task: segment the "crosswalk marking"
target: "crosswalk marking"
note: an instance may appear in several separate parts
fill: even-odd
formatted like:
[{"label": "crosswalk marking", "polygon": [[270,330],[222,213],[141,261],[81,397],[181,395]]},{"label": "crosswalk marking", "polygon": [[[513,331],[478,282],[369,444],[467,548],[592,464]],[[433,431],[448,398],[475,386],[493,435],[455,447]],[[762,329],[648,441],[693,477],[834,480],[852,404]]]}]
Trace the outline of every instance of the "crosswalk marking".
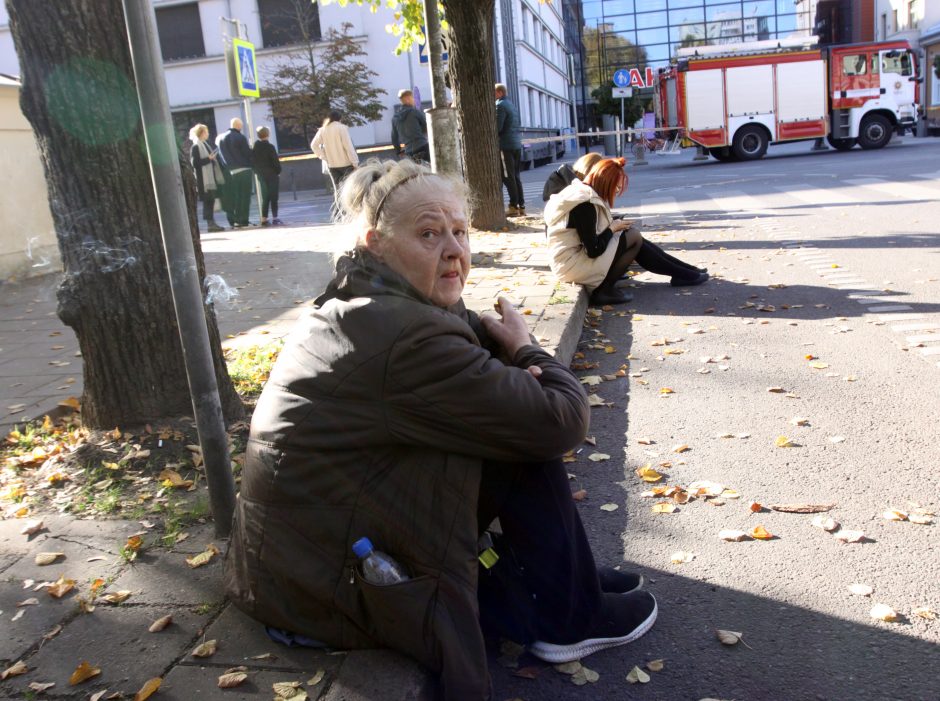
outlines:
[{"label": "crosswalk marking", "polygon": [[855,186],[866,187],[892,196],[909,200],[913,199],[924,200],[940,200],[940,190],[935,189],[912,183],[891,182],[869,178],[851,179],[845,182]]},{"label": "crosswalk marking", "polygon": [[940,330],[940,323],[924,322],[896,325],[891,327],[892,331],[900,333],[912,331],[921,331],[933,329],[937,329]]},{"label": "crosswalk marking", "polygon": [[742,191],[733,190],[707,191],[706,193],[715,203],[719,208],[729,212],[744,212],[750,214],[775,214],[774,210],[765,208],[762,202]]},{"label": "crosswalk marking", "polygon": [[884,314],[880,316],[880,320],[885,322],[904,321],[924,318],[924,314]]},{"label": "crosswalk marking", "polygon": [[850,204],[855,204],[859,202],[858,198],[833,189],[817,188],[802,188],[798,189],[792,188],[775,187],[774,189],[802,201],[812,205],[835,206]]},{"label": "crosswalk marking", "polygon": [[886,305],[882,305],[869,307],[868,311],[881,313],[884,312],[891,312],[912,310],[911,305],[901,304],[890,304]]},{"label": "crosswalk marking", "polygon": [[907,342],[914,344],[919,343],[940,342],[940,333],[936,334],[932,333],[930,334],[923,334],[906,337]]},{"label": "crosswalk marking", "polygon": [[940,346],[930,346],[932,347],[920,348],[918,349],[921,354],[927,356],[940,355]]}]

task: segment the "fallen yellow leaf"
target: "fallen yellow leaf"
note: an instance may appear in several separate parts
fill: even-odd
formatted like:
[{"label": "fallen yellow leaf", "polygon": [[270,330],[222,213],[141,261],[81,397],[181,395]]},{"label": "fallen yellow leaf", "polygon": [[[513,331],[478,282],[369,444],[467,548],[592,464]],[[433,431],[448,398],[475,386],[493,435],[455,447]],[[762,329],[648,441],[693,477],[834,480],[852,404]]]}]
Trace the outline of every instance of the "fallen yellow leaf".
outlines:
[{"label": "fallen yellow leaf", "polygon": [[220,675],[218,678],[218,688],[231,688],[239,685],[248,679],[248,674],[244,672],[231,672]]},{"label": "fallen yellow leaf", "polygon": [[154,694],[160,687],[163,679],[158,677],[156,678],[152,678],[146,682],[143,686],[135,695],[133,701],[144,701]]},{"label": "fallen yellow leaf", "polygon": [[97,676],[101,673],[101,669],[91,665],[86,661],[82,661],[70,676],[69,681],[69,685],[74,686],[79,684],[93,677]]},{"label": "fallen yellow leaf", "polygon": [[668,387],[664,387],[659,390],[659,391],[661,395],[665,395],[674,394],[674,390]]},{"label": "fallen yellow leaf", "polygon": [[929,607],[919,607],[912,610],[912,614],[926,620],[935,620],[938,615],[936,611]]},{"label": "fallen yellow leaf", "polygon": [[886,622],[895,622],[898,618],[898,614],[889,606],[885,604],[875,604],[870,611],[870,615],[872,618]]},{"label": "fallen yellow leaf", "polygon": [[661,671],[664,667],[665,659],[657,659],[647,663],[646,666],[650,671],[657,672]]},{"label": "fallen yellow leaf", "polygon": [[752,538],[760,540],[769,540],[775,537],[761,525],[756,525],[752,530],[750,534]]},{"label": "fallen yellow leaf", "polygon": [[209,640],[197,646],[191,653],[193,657],[202,658],[207,658],[214,654],[217,650],[217,640],[213,639],[214,640]]},{"label": "fallen yellow leaf", "polygon": [[48,593],[55,598],[61,598],[75,587],[76,582],[72,579],[66,579],[63,575],[54,583],[47,588]]},{"label": "fallen yellow leaf", "polygon": [[671,513],[675,511],[677,507],[674,503],[668,502],[660,502],[653,505],[652,510],[653,513]]},{"label": "fallen yellow leaf", "polygon": [[796,447],[796,444],[791,441],[788,437],[782,435],[777,437],[775,441],[775,446],[781,448],[787,448]]},{"label": "fallen yellow leaf", "polygon": [[649,463],[635,470],[636,475],[646,482],[656,482],[663,479],[663,475],[650,466]]},{"label": "fallen yellow leaf", "polygon": [[0,673],[0,681],[6,680],[7,678],[24,674],[30,671],[28,667],[21,659]]},{"label": "fallen yellow leaf", "polygon": [[643,684],[648,683],[651,679],[649,675],[637,666],[634,666],[628,674],[627,673],[626,680],[632,684],[639,683]]},{"label": "fallen yellow leaf", "polygon": [[167,615],[158,619],[152,623],[148,629],[152,633],[159,632],[165,629],[172,621],[172,615]]},{"label": "fallen yellow leaf", "polygon": [[212,560],[214,556],[220,553],[219,549],[214,544],[210,543],[207,547],[205,551],[194,556],[185,559],[187,564],[192,568],[197,568],[206,565]]}]

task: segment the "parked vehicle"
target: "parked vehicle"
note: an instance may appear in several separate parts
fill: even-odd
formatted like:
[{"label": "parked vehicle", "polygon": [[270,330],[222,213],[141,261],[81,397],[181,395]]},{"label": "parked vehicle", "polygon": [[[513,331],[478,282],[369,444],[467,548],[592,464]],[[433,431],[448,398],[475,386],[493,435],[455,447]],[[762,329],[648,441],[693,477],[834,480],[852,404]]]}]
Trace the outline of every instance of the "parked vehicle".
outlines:
[{"label": "parked vehicle", "polygon": [[660,70],[657,87],[662,125],[682,129],[685,145],[701,145],[718,160],[751,160],[763,157],[770,143],[826,138],[835,149],[848,150],[857,144],[866,149],[883,148],[894,133],[915,126],[919,89],[915,54],[906,40],[818,47],[815,37],[681,48],[674,66]]},{"label": "parked vehicle", "polygon": [[526,139],[540,138],[560,135],[562,130],[530,127],[522,129],[521,135],[523,140],[522,169],[527,170],[563,158],[566,150],[566,141],[560,140],[531,143],[526,143]]}]

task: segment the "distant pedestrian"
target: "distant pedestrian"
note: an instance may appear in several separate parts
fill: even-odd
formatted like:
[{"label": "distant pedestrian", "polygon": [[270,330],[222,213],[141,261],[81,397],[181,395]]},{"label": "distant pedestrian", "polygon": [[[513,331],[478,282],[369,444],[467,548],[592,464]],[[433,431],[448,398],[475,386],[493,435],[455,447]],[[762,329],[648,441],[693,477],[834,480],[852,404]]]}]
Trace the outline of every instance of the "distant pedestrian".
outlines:
[{"label": "distant pedestrian", "polygon": [[199,197],[203,205],[203,218],[207,223],[208,231],[215,232],[223,230],[214,220],[214,210],[216,197],[224,184],[224,176],[217,160],[218,151],[206,143],[209,135],[208,127],[201,123],[193,126],[189,133],[192,144],[190,156],[195,175]]},{"label": "distant pedestrian", "polygon": [[270,132],[266,126],[259,126],[256,131],[257,137],[253,147],[253,155],[254,169],[259,179],[261,191],[261,226],[267,226],[269,210],[272,216],[271,224],[278,225],[283,223],[278,217],[279,177],[281,166],[276,148],[268,140]]},{"label": "distant pedestrian", "polygon": [[520,176],[522,149],[520,130],[520,119],[517,109],[507,97],[507,90],[505,84],[497,83],[495,87],[497,131],[499,136],[499,146],[501,157],[502,180],[508,192],[509,206],[506,216],[520,216],[525,214],[524,195]]},{"label": "distant pedestrian", "polygon": [[407,89],[403,89],[397,94],[403,107],[393,116],[391,140],[399,155],[418,161],[430,162],[430,155],[427,126],[425,114],[419,109],[415,107],[413,92]]},{"label": "distant pedestrian", "polygon": [[342,114],[337,110],[331,110],[311,142],[311,148],[315,156],[321,158],[327,166],[332,183],[334,194],[338,192],[341,183],[359,164],[358,156],[351,140],[348,127],[342,122]]},{"label": "distant pedestrian", "polygon": [[229,129],[218,141],[221,157],[223,162],[231,174],[229,194],[230,199],[231,215],[234,220],[233,226],[237,228],[250,226],[249,213],[252,185],[253,154],[247,139],[241,132],[243,125],[242,120],[236,117],[231,120]]}]

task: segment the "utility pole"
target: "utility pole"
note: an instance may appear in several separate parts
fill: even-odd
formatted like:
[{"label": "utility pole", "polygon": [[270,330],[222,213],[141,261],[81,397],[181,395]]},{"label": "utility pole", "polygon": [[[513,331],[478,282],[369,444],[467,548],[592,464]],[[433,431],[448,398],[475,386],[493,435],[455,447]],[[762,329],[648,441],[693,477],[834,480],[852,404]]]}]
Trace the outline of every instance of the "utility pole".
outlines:
[{"label": "utility pole", "polygon": [[424,4],[425,14],[426,40],[429,59],[430,74],[432,89],[432,108],[428,110],[431,159],[431,165],[434,172],[460,176],[459,144],[457,137],[457,120],[455,110],[447,104],[444,75],[442,34],[437,0],[425,0]]},{"label": "utility pole", "polygon": [[228,443],[210,347],[209,337],[180,169],[178,150],[174,136],[156,27],[156,19],[151,0],[123,0],[130,49],[148,157],[187,375],[205,468],[216,535],[223,538],[229,535],[235,503],[235,487],[229,458]]}]

